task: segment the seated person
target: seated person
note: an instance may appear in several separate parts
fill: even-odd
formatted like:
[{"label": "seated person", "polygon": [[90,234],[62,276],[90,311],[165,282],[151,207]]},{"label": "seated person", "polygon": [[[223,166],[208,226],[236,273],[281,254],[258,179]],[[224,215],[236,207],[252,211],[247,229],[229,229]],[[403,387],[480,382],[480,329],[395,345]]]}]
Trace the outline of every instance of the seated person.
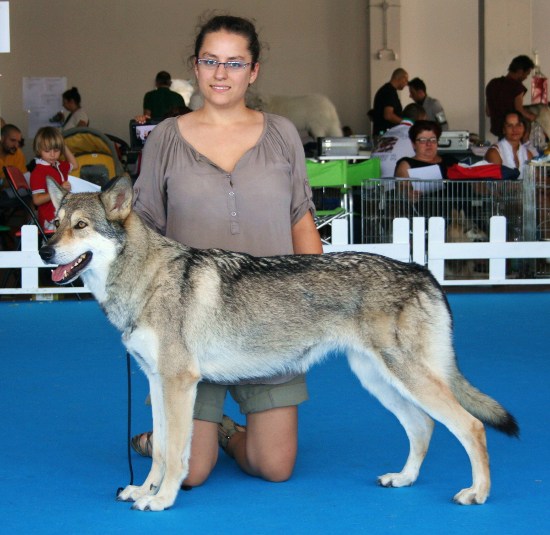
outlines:
[{"label": "seated person", "polygon": [[534,157],[534,153],[530,151],[524,142],[526,133],[526,122],[523,116],[517,111],[510,111],[504,115],[503,131],[503,135],[498,142],[490,147],[487,151],[484,158],[487,162],[518,169],[520,173],[519,178],[523,177],[522,172],[524,164]]},{"label": "seated person", "polygon": [[417,120],[426,120],[426,114],[422,106],[413,103],[406,106],[403,111],[403,118],[400,124],[389,129],[380,137],[372,152],[371,157],[379,158],[381,162],[381,177],[393,177],[397,161],[404,157],[412,157],[416,154],[408,134],[411,127]]},{"label": "seated person", "polygon": [[[30,185],[33,203],[37,207],[39,224],[46,231],[55,229],[55,209],[47,189],[47,176],[51,177],[62,187],[68,191],[72,188],[68,178],[69,172],[79,169],[79,164],[69,148],[65,145],[63,136],[58,128],[48,126],[39,129],[34,140],[33,147],[36,157],[36,164],[30,176]],[[59,160],[62,154],[66,160]]]},{"label": "seated person", "polygon": [[[397,162],[395,173],[395,177],[408,178],[415,174],[410,172],[412,169],[416,169],[424,167],[433,167],[433,179],[447,179],[447,168],[458,162],[455,158],[447,155],[441,156],[437,153],[438,147],[438,142],[442,132],[441,127],[437,122],[422,120],[417,122],[409,129],[409,138],[412,142],[415,154],[414,157],[404,157]],[[427,190],[427,187],[422,187],[416,182],[410,183],[409,196],[416,200],[421,192]]]},{"label": "seated person", "polygon": [[447,155],[441,156],[437,154],[438,143],[441,133],[441,129],[440,125],[432,121],[422,120],[417,122],[409,129],[409,138],[412,142],[415,154],[414,157],[405,157],[400,159],[397,163],[395,170],[395,177],[410,178],[409,169],[438,165],[440,172],[440,176],[434,178],[447,178],[447,168],[456,163],[456,158]]},{"label": "seated person", "polygon": [[20,147],[21,147],[23,142],[21,130],[16,126],[12,124],[5,124],[0,131],[0,190],[4,190],[9,191],[9,186],[6,181],[3,172],[3,166],[13,166],[19,169],[24,173],[27,172],[25,157]]},{"label": "seated person", "polygon": [[81,97],[76,87],[72,87],[71,89],[65,91],[62,96],[63,102],[63,107],[70,113],[66,116],[63,116],[62,131],[77,127],[85,127],[89,126],[89,119],[87,114],[81,106]]}]

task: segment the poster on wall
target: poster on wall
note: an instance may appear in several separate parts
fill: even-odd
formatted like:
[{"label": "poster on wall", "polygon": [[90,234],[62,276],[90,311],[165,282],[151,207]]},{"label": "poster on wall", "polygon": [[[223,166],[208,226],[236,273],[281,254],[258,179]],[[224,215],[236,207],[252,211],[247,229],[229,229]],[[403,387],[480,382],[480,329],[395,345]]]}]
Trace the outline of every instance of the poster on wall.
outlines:
[{"label": "poster on wall", "polygon": [[28,114],[28,134],[29,139],[34,138],[38,129],[43,126],[61,126],[54,118],[62,108],[62,94],[66,90],[67,82],[67,77],[23,77],[23,105],[24,109]]},{"label": "poster on wall", "polygon": [[9,1],[0,1],[0,53],[10,53],[10,36],[9,13]]}]

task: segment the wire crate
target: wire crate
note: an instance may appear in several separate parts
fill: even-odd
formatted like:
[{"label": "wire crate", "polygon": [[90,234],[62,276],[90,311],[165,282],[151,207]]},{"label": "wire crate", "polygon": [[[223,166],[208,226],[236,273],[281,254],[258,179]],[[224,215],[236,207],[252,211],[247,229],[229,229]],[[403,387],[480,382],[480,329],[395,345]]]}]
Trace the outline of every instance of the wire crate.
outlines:
[{"label": "wire crate", "polygon": [[533,222],[535,226],[535,232],[534,239],[539,240],[550,240],[550,163],[546,163],[540,164],[536,163],[532,163],[527,166],[527,171],[525,180],[526,186],[529,190],[529,194],[533,202]]},{"label": "wire crate", "polygon": [[483,233],[488,233],[490,217],[501,214],[507,218],[507,228],[508,240],[524,240],[528,230],[525,226],[523,216],[523,184],[519,181],[486,180],[482,181],[430,180],[415,181],[406,179],[383,179],[374,184],[367,182],[362,187],[361,205],[362,243],[389,243],[392,239],[392,230],[393,218],[402,217],[411,219],[415,217],[444,217],[448,223],[459,218],[469,225],[478,227]]},{"label": "wire crate", "polygon": [[[550,163],[544,163],[532,162],[526,166],[524,173],[525,178],[524,181],[526,204],[526,216],[530,225],[533,229],[531,233],[531,239],[538,241],[550,241]],[[536,260],[535,271],[535,275],[541,277],[547,277],[550,273],[550,258],[542,258]]]}]

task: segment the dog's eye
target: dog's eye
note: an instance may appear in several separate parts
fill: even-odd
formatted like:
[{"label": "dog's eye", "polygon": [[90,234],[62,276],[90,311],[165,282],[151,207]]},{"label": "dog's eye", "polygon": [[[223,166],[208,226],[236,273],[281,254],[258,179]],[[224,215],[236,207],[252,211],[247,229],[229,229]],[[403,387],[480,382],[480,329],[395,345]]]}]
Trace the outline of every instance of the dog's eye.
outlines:
[{"label": "dog's eye", "polygon": [[75,227],[75,228],[79,229],[83,229],[88,226],[87,225],[84,221],[80,220],[81,221],[78,221]]},{"label": "dog's eye", "polygon": [[55,219],[54,221],[54,225],[56,228],[60,228],[59,227],[60,224],[59,219]]}]

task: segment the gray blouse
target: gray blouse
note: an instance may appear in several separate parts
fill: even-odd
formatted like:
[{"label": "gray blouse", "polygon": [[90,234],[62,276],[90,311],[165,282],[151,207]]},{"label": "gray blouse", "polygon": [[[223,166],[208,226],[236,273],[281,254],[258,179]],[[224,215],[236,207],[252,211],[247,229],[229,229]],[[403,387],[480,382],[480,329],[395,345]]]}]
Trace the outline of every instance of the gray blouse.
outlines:
[{"label": "gray blouse", "polygon": [[192,147],[181,135],[175,118],[166,119],[150,133],[144,148],[140,175],[134,187],[135,195],[134,207],[146,223],[162,234],[189,246],[199,248],[219,248],[261,256],[267,256],[293,253],[291,229],[309,210],[313,213],[314,207],[306,170],[304,151],[298,134],[293,124],[284,117],[264,113],[264,128],[258,142],[242,156],[231,173],[226,172]]}]

